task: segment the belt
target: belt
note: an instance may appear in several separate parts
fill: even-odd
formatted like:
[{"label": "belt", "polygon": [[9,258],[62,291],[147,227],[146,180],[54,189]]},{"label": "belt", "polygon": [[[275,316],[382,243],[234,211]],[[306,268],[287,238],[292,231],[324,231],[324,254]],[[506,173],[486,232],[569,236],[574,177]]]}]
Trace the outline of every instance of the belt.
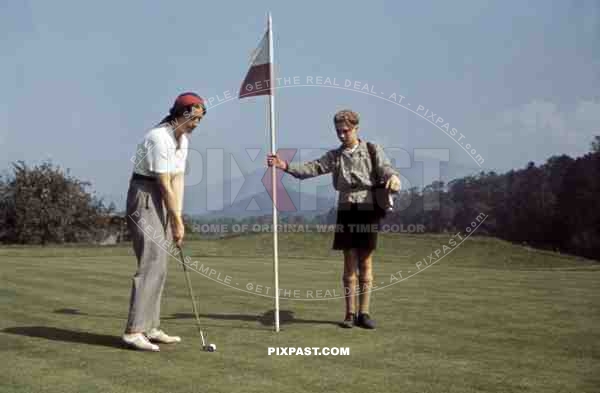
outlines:
[{"label": "belt", "polygon": [[131,181],[132,180],[140,180],[145,181],[156,182],[157,180],[157,178],[140,174],[134,172],[132,175]]}]

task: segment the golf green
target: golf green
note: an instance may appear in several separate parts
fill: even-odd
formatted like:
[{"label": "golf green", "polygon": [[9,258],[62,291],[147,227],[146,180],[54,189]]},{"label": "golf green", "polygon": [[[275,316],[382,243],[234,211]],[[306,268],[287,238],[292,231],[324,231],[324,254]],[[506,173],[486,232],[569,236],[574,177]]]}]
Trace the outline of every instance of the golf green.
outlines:
[{"label": "golf green", "polygon": [[[379,324],[375,331],[339,328],[337,324],[343,317],[343,298],[334,296],[341,293],[341,254],[330,249],[330,234],[281,234],[280,239],[281,332],[273,332],[273,273],[270,235],[262,234],[221,240],[189,241],[184,249],[197,265],[191,275],[202,324],[217,352],[203,353],[181,267],[172,257],[162,303],[162,328],[168,333],[182,336],[182,344],[161,346],[161,353],[145,353],[124,348],[119,338],[124,328],[135,261],[128,244],[114,247],[0,247],[0,339],[1,361],[0,392],[351,392],[600,392],[600,264],[592,261],[513,245],[493,238],[471,237],[450,251],[434,253],[448,243],[449,235],[382,235],[374,262],[377,288],[372,297],[372,314]],[[268,355],[269,348],[348,348],[349,355]]]}]

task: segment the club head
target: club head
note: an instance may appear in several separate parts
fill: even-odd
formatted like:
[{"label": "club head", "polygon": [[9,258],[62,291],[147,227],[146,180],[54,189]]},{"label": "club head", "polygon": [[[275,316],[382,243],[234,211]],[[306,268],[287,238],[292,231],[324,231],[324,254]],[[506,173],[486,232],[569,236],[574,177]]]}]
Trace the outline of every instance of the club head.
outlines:
[{"label": "club head", "polygon": [[204,350],[208,352],[216,352],[216,345],[211,343],[204,347]]}]

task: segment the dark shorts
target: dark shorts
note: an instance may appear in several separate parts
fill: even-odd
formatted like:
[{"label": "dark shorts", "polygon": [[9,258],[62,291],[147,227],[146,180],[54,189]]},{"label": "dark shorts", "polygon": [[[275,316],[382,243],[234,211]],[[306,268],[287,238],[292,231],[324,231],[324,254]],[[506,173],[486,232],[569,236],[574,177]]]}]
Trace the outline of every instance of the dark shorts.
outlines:
[{"label": "dark shorts", "polygon": [[355,249],[374,250],[377,245],[378,228],[379,222],[371,204],[339,204],[337,214],[336,229],[332,248],[336,250]]}]

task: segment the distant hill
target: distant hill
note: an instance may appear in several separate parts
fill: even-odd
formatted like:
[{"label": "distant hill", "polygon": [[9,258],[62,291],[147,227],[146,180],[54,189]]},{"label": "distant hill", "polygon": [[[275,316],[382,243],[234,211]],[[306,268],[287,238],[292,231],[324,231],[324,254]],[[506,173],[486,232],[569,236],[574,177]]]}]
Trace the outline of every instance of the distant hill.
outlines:
[{"label": "distant hill", "polygon": [[[313,216],[322,214],[328,211],[335,206],[335,193],[333,189],[326,195],[322,196],[306,192],[297,191],[291,187],[286,187],[285,191],[288,195],[293,205],[287,205],[285,209],[280,209],[280,216],[291,215]],[[263,186],[263,191],[258,193],[241,198],[237,198],[233,204],[220,211],[210,211],[200,215],[205,218],[210,217],[235,217],[239,218],[266,215],[271,214],[272,210],[272,198]],[[278,188],[279,200],[282,199],[283,188]]]},{"label": "distant hill", "polygon": [[[223,216],[228,216],[242,214],[242,216],[268,214],[271,210],[271,200],[266,192],[262,179],[268,168],[258,168],[244,175],[240,172],[239,176],[232,178],[218,184],[207,185],[205,175],[199,184],[191,184],[194,176],[186,177],[185,200],[185,210],[187,215],[198,216],[203,215],[218,216],[222,208]],[[309,214],[322,212],[333,206],[336,197],[336,193],[331,184],[330,175],[320,179],[308,179],[301,182],[289,175],[284,175],[282,181],[296,208]],[[442,163],[440,167],[440,178],[446,183],[453,179],[490,170],[490,168],[468,167],[450,163]],[[401,168],[400,172],[405,179],[403,188],[416,187],[421,188],[425,186],[423,168],[421,163],[413,163],[412,168]],[[127,187],[114,193],[107,193],[101,196],[107,204],[114,202],[118,211],[125,210],[125,206]],[[319,184],[317,194],[315,185]],[[256,203],[252,203],[253,198]]]},{"label": "distant hill", "polygon": [[[241,177],[226,181],[218,185],[207,187],[205,183],[190,187],[186,187],[185,208],[188,214],[199,216],[222,217],[239,217],[260,216],[271,212],[272,201],[262,181],[267,169],[260,168]],[[301,181],[289,175],[283,175],[282,183],[296,210],[293,214],[311,216],[324,213],[334,206],[337,194],[331,184],[330,175],[321,180],[309,179]],[[423,166],[417,163],[410,168],[399,169],[404,179],[404,188],[415,187],[421,188],[425,185],[423,181]],[[461,176],[478,173],[481,169],[474,168],[459,167],[442,163],[440,169],[440,176],[444,183]],[[235,192],[234,199],[230,194]],[[279,190],[280,195],[284,190]],[[286,215],[285,210],[281,214]]]}]

